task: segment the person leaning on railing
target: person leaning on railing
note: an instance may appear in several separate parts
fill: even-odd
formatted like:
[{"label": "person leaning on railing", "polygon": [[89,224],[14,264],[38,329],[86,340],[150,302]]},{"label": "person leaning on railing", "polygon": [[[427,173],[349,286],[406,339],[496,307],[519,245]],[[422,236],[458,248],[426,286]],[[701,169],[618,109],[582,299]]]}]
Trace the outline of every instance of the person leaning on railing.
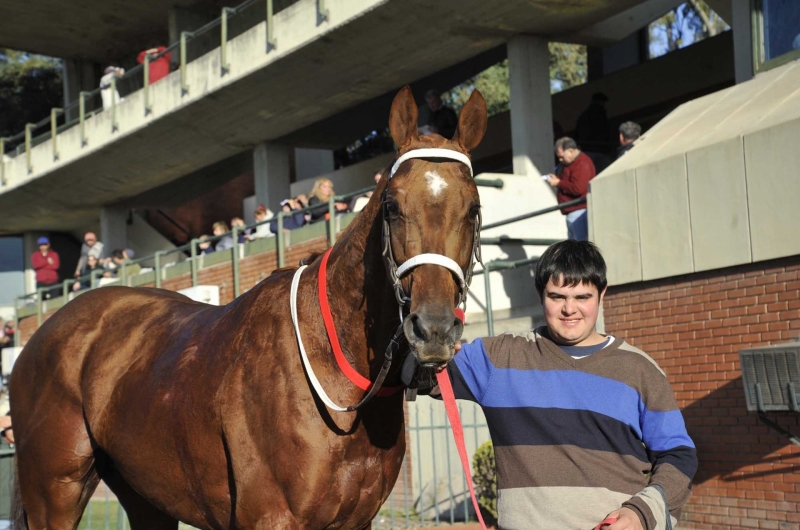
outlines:
[{"label": "person leaning on railing", "polygon": [[89,254],[87,257],[87,261],[86,266],[81,269],[79,276],[79,280],[73,284],[72,289],[73,291],[77,291],[91,288],[92,273],[95,272],[95,278],[98,278],[102,276],[103,267],[97,257],[93,254]]},{"label": "person leaning on railing", "polygon": [[254,218],[257,223],[262,223],[252,229],[249,234],[245,234],[248,241],[255,241],[253,240],[274,236],[274,233],[270,231],[269,224],[264,223],[273,216],[272,212],[262,204],[258,206],[254,212]]},{"label": "person leaning on railing", "polygon": [[[287,214],[283,219],[283,230],[292,230],[304,226],[306,223],[305,217],[303,213],[299,212],[291,214],[291,212],[300,210],[304,207],[295,199],[286,199],[281,202],[282,213]],[[273,234],[277,234],[278,230],[278,222],[275,216],[268,226],[270,230]]]},{"label": "person leaning on railing", "polygon": [[[324,220],[329,219],[328,202],[330,198],[335,195],[332,181],[326,178],[320,178],[315,183],[310,193],[310,198],[308,202],[309,207],[317,206],[311,210],[311,218],[310,222],[313,223]],[[346,212],[348,209],[348,204],[341,202],[335,202],[334,205],[336,212]]]}]

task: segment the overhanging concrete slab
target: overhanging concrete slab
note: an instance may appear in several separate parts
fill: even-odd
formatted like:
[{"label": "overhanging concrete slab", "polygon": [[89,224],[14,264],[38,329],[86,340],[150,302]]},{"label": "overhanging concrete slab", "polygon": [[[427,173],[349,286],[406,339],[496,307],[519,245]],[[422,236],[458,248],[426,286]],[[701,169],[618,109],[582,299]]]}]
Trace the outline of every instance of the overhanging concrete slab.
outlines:
[{"label": "overhanging concrete slab", "polygon": [[116,110],[118,127],[113,134],[111,112],[103,112],[86,121],[86,146],[81,145],[80,129],[73,128],[58,135],[60,158],[54,162],[49,140],[32,149],[32,173],[22,155],[5,164],[9,185],[0,196],[0,233],[51,227],[56,217],[61,228],[81,225],[96,214],[99,207],[124,200],[232,156],[262,141],[271,141],[498,46],[517,33],[529,33],[554,36],[570,34],[633,5],[636,1],[586,0],[565,6],[558,0],[531,3],[523,0],[488,3],[481,0],[447,0],[431,3],[420,0],[344,0],[329,2],[330,20],[318,24],[316,0],[302,0],[275,15],[277,49],[267,54],[265,22],[229,41],[230,71],[221,77],[219,49],[187,65],[190,93],[182,97],[178,71],[150,86],[152,112],[145,117],[143,90],[130,95]]}]

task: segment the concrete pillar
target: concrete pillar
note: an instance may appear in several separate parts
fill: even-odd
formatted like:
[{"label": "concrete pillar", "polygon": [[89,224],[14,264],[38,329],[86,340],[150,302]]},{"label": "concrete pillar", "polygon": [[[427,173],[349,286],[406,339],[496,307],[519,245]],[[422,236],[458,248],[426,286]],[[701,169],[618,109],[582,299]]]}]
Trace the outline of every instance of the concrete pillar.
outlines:
[{"label": "concrete pillar", "polygon": [[286,146],[267,143],[263,143],[256,146],[253,151],[253,164],[255,188],[256,205],[263,204],[276,213],[280,206],[280,201],[290,196],[290,176],[289,159],[292,149]]},{"label": "concrete pillar", "polygon": [[322,149],[295,148],[296,181],[300,181],[317,177],[334,171],[334,158],[332,150]]},{"label": "concrete pillar", "polygon": [[110,256],[111,252],[116,249],[125,249],[127,246],[127,225],[128,209],[105,207],[101,210],[99,240],[104,244],[104,253],[106,257]]},{"label": "concrete pillar", "polygon": [[[26,289],[28,285],[25,271],[31,269],[30,262],[30,254],[33,250],[26,256],[25,252],[29,249],[24,238],[12,236],[10,237],[0,237],[0,307],[7,306],[13,306],[15,298],[30,291]],[[33,236],[32,241],[35,246],[36,240]],[[10,318],[7,314],[4,318]]]},{"label": "concrete pillar", "polygon": [[[91,91],[99,87],[99,82],[101,75],[101,69],[100,65],[86,60],[70,59],[64,59],[62,63],[63,65],[63,83],[64,105],[65,109],[71,103],[77,101],[81,91]],[[66,113],[68,120],[78,119],[78,110],[77,106],[73,109],[68,109]],[[92,110],[97,106],[101,105],[99,95],[95,101],[87,101],[87,111]]]},{"label": "concrete pillar", "polygon": [[751,79],[754,75],[753,38],[751,20],[751,9],[750,2],[740,1],[732,1],[731,8],[731,17],[732,21],[731,26],[733,33],[734,57],[735,81],[737,84]]},{"label": "concrete pillar", "polygon": [[508,44],[508,48],[513,166],[513,174],[539,177],[552,171],[554,164],[552,114],[549,71],[549,54],[547,41],[541,38],[526,36],[516,36]]}]

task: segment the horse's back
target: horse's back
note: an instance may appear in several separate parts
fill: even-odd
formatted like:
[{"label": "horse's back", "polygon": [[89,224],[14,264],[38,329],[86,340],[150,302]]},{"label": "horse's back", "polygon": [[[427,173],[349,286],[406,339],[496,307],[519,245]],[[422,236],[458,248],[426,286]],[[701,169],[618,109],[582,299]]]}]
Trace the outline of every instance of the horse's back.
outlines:
[{"label": "horse's back", "polygon": [[11,400],[15,416],[24,416],[31,412],[27,408],[48,397],[49,392],[40,392],[43,387],[57,389],[59,397],[85,405],[87,391],[100,401],[110,398],[110,393],[120,377],[132,364],[153,362],[161,349],[154,342],[168,340],[173,322],[192,320],[219,309],[195,302],[179,294],[162,290],[107,287],[86,292],[66,305],[45,321],[29,340],[15,364],[11,380]]}]

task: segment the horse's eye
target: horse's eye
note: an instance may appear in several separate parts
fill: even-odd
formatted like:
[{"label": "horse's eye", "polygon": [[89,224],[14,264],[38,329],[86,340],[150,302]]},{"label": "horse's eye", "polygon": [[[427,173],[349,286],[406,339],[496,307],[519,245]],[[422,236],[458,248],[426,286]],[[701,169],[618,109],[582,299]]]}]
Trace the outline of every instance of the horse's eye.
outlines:
[{"label": "horse's eye", "polygon": [[480,205],[476,204],[472,206],[471,207],[469,211],[469,218],[473,221],[477,219],[480,213],[481,209]]},{"label": "horse's eye", "polygon": [[399,215],[400,209],[398,204],[395,200],[389,199],[386,202],[386,206],[388,214],[393,217]]}]

